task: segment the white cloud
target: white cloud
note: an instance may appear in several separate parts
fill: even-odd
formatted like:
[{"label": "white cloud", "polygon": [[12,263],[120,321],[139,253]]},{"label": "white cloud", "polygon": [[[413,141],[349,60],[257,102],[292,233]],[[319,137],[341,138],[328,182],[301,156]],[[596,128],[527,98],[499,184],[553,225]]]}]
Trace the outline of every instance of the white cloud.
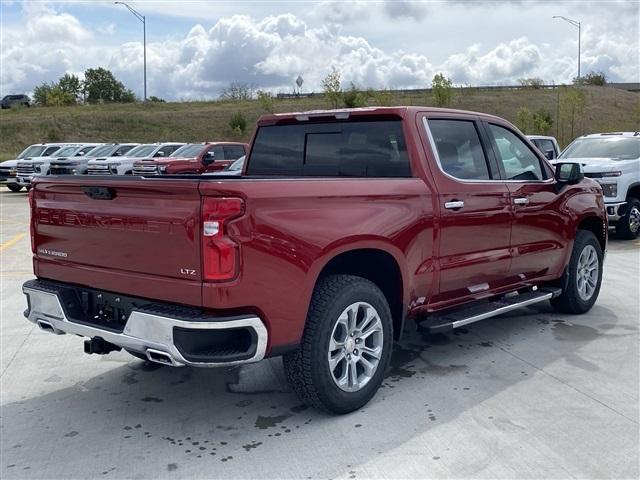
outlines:
[{"label": "white cloud", "polygon": [[[352,81],[362,87],[384,87],[407,88],[428,86],[435,73],[442,71],[457,84],[500,84],[517,82],[517,78],[537,76],[547,81],[568,82],[576,73],[576,38],[555,24],[563,40],[558,42],[544,35],[535,39],[511,32],[501,40],[494,39],[470,46],[450,47],[446,54],[440,53],[449,41],[442,33],[423,28],[420,18],[427,22],[443,11],[431,7],[428,13],[423,3],[399,1],[370,4],[358,0],[350,2],[320,2],[304,14],[283,13],[257,17],[237,14],[220,18],[212,25],[196,24],[186,34],[163,37],[156,32],[147,46],[148,93],[170,99],[212,98],[234,80],[277,91],[290,91],[298,74],[304,75],[304,90],[319,90],[321,80],[334,65],[341,71],[344,85]],[[96,36],[71,13],[58,12],[42,3],[26,3],[24,24],[2,25],[0,87],[1,93],[27,92],[43,81],[53,81],[66,72],[81,72],[90,67],[106,66],[140,95],[142,91],[142,46],[141,42],[114,43],[115,26],[108,17],[94,27]],[[622,18],[619,31],[612,32],[607,21],[583,28],[583,72],[602,69],[612,81],[637,81],[639,69],[638,58],[637,24]],[[397,34],[413,41],[397,43],[384,35],[376,37],[367,31],[368,23],[371,30],[400,25],[406,30]],[[458,41],[464,32],[450,31]],[[359,29],[350,28],[350,23],[360,25]],[[474,33],[465,38],[481,38]],[[458,5],[456,15],[464,14]]]}]

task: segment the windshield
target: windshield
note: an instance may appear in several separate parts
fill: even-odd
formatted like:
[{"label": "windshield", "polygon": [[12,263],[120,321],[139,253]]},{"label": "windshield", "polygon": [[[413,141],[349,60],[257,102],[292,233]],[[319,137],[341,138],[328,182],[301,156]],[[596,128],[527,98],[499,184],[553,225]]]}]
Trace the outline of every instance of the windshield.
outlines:
[{"label": "windshield", "polygon": [[202,144],[187,144],[177,149],[173,154],[169,156],[176,158],[193,158],[199,155],[199,154],[205,146]]},{"label": "windshield", "polygon": [[45,148],[45,146],[41,145],[34,145],[27,148],[21,153],[19,155],[17,158],[20,159],[28,157],[40,156],[42,152]]},{"label": "windshield", "polygon": [[245,160],[245,156],[242,156],[232,163],[228,168],[229,171],[238,171],[242,169]]},{"label": "windshield", "polygon": [[128,157],[135,157],[137,158],[149,156],[158,148],[158,145],[140,145],[130,150],[126,155]]},{"label": "windshield", "polygon": [[92,146],[86,146],[81,148],[75,155],[77,157],[85,156],[89,154],[99,147],[94,145]]},{"label": "windshield", "polygon": [[636,138],[628,137],[609,137],[607,138],[590,138],[578,139],[568,146],[559,158],[563,159],[580,158],[609,158],[613,160],[622,160],[635,159],[640,157],[640,137]]},{"label": "windshield", "polygon": [[68,146],[62,148],[56,152],[55,156],[59,157],[72,155],[73,153],[79,149],[79,147],[77,146]]},{"label": "windshield", "polygon": [[106,145],[104,146],[98,147],[93,150],[89,152],[92,157],[104,156],[108,156],[113,151],[116,146],[114,145]]}]

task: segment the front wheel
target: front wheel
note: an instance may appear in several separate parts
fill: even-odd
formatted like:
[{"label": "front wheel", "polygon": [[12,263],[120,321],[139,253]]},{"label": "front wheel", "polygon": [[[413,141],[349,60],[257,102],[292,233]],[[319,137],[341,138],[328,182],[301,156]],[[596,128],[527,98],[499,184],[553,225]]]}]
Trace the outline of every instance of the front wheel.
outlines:
[{"label": "front wheel", "polygon": [[11,183],[6,185],[9,190],[13,192],[19,192],[22,188],[22,186],[18,184],[14,183]]},{"label": "front wheel", "polygon": [[638,237],[640,230],[640,200],[633,198],[629,198],[627,205],[626,212],[624,216],[617,221],[616,226],[616,236],[622,239],[632,240]]},{"label": "front wheel", "polygon": [[568,277],[565,283],[566,285],[561,295],[551,300],[553,307],[561,313],[580,314],[588,312],[594,304],[598,296],[602,279],[603,254],[601,246],[597,238],[592,232],[584,230],[578,230],[575,240],[571,257],[565,273]]},{"label": "front wheel", "polygon": [[300,399],[307,404],[330,413],[344,414],[361,408],[374,396],[383,381],[384,373],[390,361],[393,333],[392,319],[386,298],[376,285],[364,278],[350,275],[331,275],[320,279],[314,290],[301,343],[297,350],[285,355],[283,359],[285,373],[292,388]]}]

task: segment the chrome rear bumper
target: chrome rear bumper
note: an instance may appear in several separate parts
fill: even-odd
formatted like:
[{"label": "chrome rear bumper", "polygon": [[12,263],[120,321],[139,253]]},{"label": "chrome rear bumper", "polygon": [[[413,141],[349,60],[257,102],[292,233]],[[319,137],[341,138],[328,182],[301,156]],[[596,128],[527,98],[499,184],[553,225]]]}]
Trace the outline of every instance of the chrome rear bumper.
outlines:
[{"label": "chrome rear bumper", "polygon": [[[235,317],[222,319],[211,317],[199,317],[197,322],[163,315],[152,311],[132,310],[121,333],[71,319],[63,307],[62,292],[55,289],[48,283],[36,281],[26,282],[23,286],[23,292],[27,296],[29,308],[25,312],[25,317],[45,331],[59,335],[67,333],[74,334],[92,339],[99,338],[121,348],[146,355],[150,361],[174,366],[213,367],[233,365],[260,361],[265,357],[268,335],[267,330],[260,318],[256,316]],[[186,334],[201,339],[206,333],[238,331],[249,330],[252,339],[250,347],[237,360],[230,357],[230,361],[201,361],[204,357],[200,355],[190,355],[175,339],[175,332],[184,339]]]}]

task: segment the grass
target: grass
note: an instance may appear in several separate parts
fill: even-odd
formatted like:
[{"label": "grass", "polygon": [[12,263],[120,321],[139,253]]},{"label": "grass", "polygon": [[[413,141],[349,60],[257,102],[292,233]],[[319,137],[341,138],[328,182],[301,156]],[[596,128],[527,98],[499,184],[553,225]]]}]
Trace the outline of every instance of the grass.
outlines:
[{"label": "grass", "polygon": [[[249,140],[256,120],[263,112],[258,101],[212,101],[202,102],[127,104],[12,109],[0,111],[0,161],[13,158],[28,145],[39,142],[82,141],[124,142]],[[640,124],[640,94],[605,87],[585,87],[587,98],[584,114],[575,122],[573,136],[568,125],[561,121],[558,130],[558,139],[563,146],[579,135],[593,132],[637,129]],[[556,113],[560,91],[550,89],[486,90],[470,88],[458,88],[451,107],[495,114],[515,123],[518,109],[525,107],[533,111],[543,109],[551,113],[554,123],[548,133],[556,136]],[[276,112],[329,108],[323,96],[309,98],[275,99],[274,106]],[[433,105],[431,94],[423,92],[391,92],[391,105]],[[232,131],[228,124],[234,112],[240,112],[247,118],[248,130],[241,134]],[[373,97],[368,104],[375,105]]]}]

